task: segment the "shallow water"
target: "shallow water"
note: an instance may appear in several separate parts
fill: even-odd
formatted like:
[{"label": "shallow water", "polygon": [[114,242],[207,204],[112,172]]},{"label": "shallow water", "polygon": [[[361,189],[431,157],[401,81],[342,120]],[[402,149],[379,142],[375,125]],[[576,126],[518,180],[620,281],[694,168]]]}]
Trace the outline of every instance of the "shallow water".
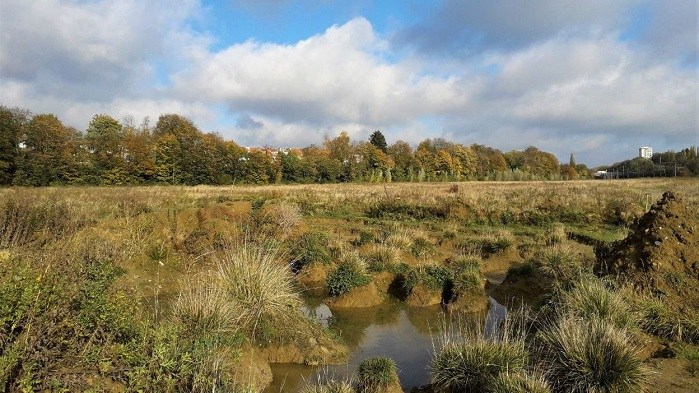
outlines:
[{"label": "shallow water", "polygon": [[[338,333],[352,351],[347,364],[331,366],[316,367],[293,364],[272,364],[274,380],[265,392],[297,392],[308,382],[312,382],[324,376],[348,377],[354,374],[358,366],[364,359],[380,356],[390,357],[396,362],[402,387],[406,391],[413,387],[424,385],[429,382],[429,365],[435,341],[440,331],[449,320],[439,306],[425,309],[408,308],[401,302],[390,300],[379,306],[367,309],[352,309],[331,311],[323,304],[309,304],[309,313]],[[505,316],[506,308],[490,298],[491,306],[488,311],[484,328],[486,333],[490,335],[494,328]],[[482,320],[483,313],[461,315],[460,319]]]}]

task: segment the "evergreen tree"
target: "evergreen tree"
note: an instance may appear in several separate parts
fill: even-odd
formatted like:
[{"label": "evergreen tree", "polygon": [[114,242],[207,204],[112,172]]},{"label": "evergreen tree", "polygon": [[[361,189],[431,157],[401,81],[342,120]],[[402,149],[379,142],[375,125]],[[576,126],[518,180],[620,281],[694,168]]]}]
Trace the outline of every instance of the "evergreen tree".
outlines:
[{"label": "evergreen tree", "polygon": [[383,152],[383,153],[387,153],[387,145],[386,140],[383,134],[378,130],[376,130],[370,135],[369,142]]}]

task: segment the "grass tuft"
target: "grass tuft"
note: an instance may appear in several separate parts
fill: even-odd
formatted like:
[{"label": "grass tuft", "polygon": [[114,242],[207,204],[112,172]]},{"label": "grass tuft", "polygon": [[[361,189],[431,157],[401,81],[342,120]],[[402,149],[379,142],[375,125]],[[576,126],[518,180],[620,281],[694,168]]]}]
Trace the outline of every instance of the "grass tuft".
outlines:
[{"label": "grass tuft", "polygon": [[358,391],[368,393],[377,392],[396,382],[397,368],[395,362],[391,359],[387,357],[377,357],[364,360],[358,367]]}]

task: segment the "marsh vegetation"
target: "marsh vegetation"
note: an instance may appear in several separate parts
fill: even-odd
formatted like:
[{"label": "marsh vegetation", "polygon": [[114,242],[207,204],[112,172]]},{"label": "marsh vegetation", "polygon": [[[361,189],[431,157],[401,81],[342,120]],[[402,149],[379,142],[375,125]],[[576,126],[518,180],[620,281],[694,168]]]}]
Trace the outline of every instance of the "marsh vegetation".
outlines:
[{"label": "marsh vegetation", "polygon": [[[694,180],[606,181],[365,185],[357,184],[237,187],[0,188],[0,383],[6,391],[64,390],[129,391],[263,391],[273,379],[270,365],[295,363],[310,367],[346,363],[366,337],[367,313],[388,320],[407,315],[416,329],[430,333],[429,358],[422,366],[428,375],[420,391],[566,391],[630,392],[663,385],[663,373],[669,366],[690,384],[697,381],[699,326],[695,245],[699,247],[699,188]],[[334,376],[285,389],[312,391],[382,391],[401,388],[401,360],[377,356],[361,360],[354,377]],[[490,306],[489,295],[510,309],[507,319],[487,332],[481,320]],[[658,264],[639,267],[627,261],[629,244],[647,244],[642,250]],[[323,302],[335,318],[324,324],[302,310]],[[402,311],[387,316],[381,307],[388,302],[399,304]],[[661,197],[671,188],[674,197]],[[647,198],[659,203],[647,207]]]}]

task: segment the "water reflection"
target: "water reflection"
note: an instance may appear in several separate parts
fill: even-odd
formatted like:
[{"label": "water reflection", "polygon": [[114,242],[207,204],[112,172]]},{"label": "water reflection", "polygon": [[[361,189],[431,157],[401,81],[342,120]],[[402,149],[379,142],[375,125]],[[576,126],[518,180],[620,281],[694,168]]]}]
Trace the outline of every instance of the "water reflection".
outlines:
[{"label": "water reflection", "polygon": [[[347,365],[329,366],[319,368],[300,365],[280,364],[272,364],[274,382],[265,392],[298,392],[305,383],[315,381],[324,374],[350,376],[354,374],[358,366],[364,359],[380,356],[390,357],[396,362],[402,387],[406,391],[413,387],[423,385],[429,382],[429,365],[437,335],[441,330],[449,325],[451,318],[447,317],[440,307],[421,309],[405,307],[403,303],[394,300],[386,302],[380,306],[368,309],[329,310],[324,304],[308,306],[308,313],[338,333],[352,351]],[[506,308],[490,298],[491,305],[488,312],[484,328],[487,335],[491,335],[506,315]],[[483,313],[476,313],[469,316],[460,315],[459,320],[470,319],[474,321],[482,321]]]}]

